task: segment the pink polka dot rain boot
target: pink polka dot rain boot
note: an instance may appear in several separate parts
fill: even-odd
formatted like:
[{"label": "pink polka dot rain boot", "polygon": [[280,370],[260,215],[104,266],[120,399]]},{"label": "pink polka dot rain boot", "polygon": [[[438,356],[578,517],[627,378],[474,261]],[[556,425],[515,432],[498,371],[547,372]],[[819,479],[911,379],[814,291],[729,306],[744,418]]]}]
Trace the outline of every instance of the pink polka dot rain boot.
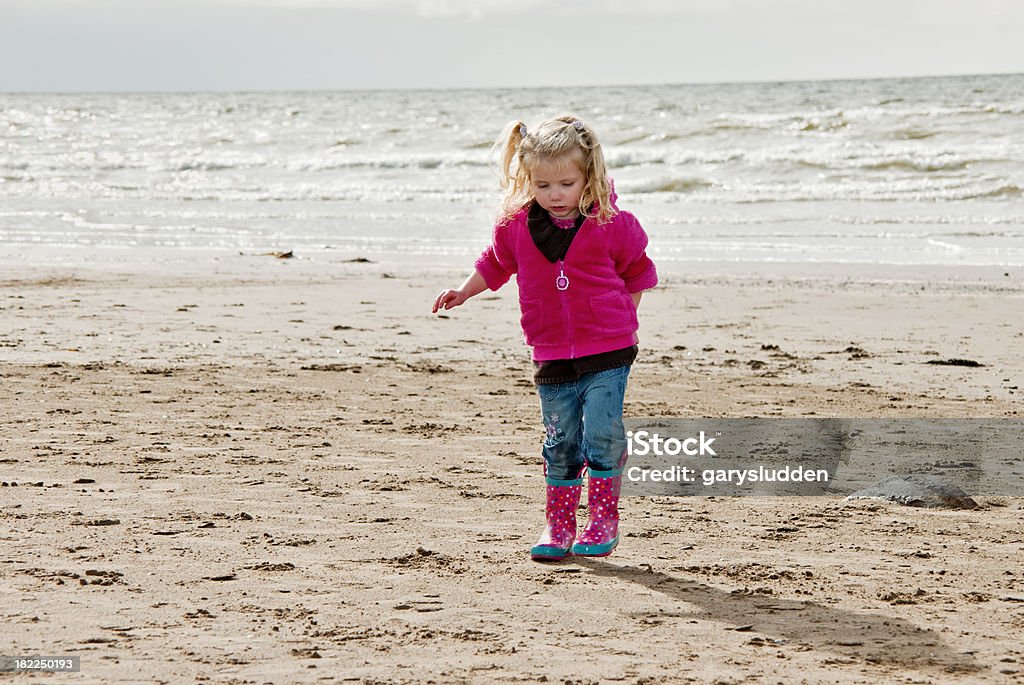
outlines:
[{"label": "pink polka dot rain boot", "polygon": [[562,559],[568,555],[576,534],[577,523],[576,514],[581,495],[582,477],[572,480],[561,480],[546,478],[546,512],[547,526],[534,547],[531,548],[531,559],[538,561],[554,561]]},{"label": "pink polka dot rain boot", "polygon": [[592,557],[602,557],[610,555],[619,542],[618,527],[619,519],[618,504],[620,498],[622,467],[609,471],[590,471],[588,485],[588,497],[589,519],[585,529],[571,549],[573,555]]}]

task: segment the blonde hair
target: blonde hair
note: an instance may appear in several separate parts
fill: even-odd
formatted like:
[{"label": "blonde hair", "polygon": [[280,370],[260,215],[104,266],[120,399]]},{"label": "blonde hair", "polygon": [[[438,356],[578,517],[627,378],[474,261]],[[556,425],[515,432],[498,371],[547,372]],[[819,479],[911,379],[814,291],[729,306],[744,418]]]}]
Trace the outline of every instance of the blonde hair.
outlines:
[{"label": "blonde hair", "polygon": [[500,155],[500,182],[503,193],[500,220],[507,221],[534,198],[531,188],[531,169],[540,161],[550,161],[569,156],[584,176],[584,185],[579,204],[579,212],[604,224],[616,214],[610,198],[610,187],[602,149],[595,133],[578,116],[564,115],[545,122],[533,129],[527,129],[526,123],[514,120],[504,128],[493,149]]}]

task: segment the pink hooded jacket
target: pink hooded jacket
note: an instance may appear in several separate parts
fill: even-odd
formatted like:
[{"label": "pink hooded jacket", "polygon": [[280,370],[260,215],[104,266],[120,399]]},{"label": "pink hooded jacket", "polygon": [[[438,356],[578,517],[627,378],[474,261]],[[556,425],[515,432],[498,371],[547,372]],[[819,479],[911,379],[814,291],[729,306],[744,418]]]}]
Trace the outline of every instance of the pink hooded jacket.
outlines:
[{"label": "pink hooded jacket", "polygon": [[[618,210],[610,222],[602,224],[591,218],[585,220],[570,246],[564,260],[554,263],[548,261],[533,242],[527,223],[528,207],[524,207],[511,218],[494,226],[492,242],[475,262],[475,267],[491,290],[497,290],[517,273],[522,327],[526,344],[532,346],[534,361],[578,358],[629,347],[637,343],[638,318],[630,294],[654,287],[658,281],[655,266],[646,253],[648,237],[636,218],[629,212]],[[563,272],[569,286],[563,290],[555,284]]]}]

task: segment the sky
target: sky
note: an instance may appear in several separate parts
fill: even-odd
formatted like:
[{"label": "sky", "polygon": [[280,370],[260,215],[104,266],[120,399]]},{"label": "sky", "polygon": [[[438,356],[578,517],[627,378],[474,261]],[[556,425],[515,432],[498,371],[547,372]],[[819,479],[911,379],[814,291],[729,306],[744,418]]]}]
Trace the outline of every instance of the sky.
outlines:
[{"label": "sky", "polygon": [[1023,0],[511,0],[0,0],[0,92],[115,92],[530,87],[795,80],[1024,72],[1024,52],[1020,40],[1024,14]]}]

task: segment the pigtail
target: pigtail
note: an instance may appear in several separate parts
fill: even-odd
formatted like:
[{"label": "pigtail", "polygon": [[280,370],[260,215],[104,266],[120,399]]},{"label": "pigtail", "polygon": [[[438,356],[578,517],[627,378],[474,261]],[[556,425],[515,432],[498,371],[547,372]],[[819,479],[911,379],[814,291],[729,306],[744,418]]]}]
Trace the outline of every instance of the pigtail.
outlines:
[{"label": "pigtail", "polygon": [[520,121],[513,121],[506,125],[500,134],[494,145],[494,151],[497,155],[499,160],[499,179],[501,187],[504,191],[514,184],[516,167],[519,167],[517,158],[519,147],[525,135],[526,125]]},{"label": "pigtail", "polygon": [[516,120],[505,126],[495,142],[492,151],[499,161],[499,181],[503,196],[499,220],[508,220],[525,204],[530,200],[528,175],[521,159],[521,147],[528,134],[528,129],[524,122]]},{"label": "pigtail", "polygon": [[581,199],[582,212],[588,212],[600,223],[607,223],[616,213],[611,200],[611,191],[605,162],[601,145],[591,131],[584,129],[580,134],[589,148],[589,154],[587,160],[587,167],[584,173],[587,180]]}]

